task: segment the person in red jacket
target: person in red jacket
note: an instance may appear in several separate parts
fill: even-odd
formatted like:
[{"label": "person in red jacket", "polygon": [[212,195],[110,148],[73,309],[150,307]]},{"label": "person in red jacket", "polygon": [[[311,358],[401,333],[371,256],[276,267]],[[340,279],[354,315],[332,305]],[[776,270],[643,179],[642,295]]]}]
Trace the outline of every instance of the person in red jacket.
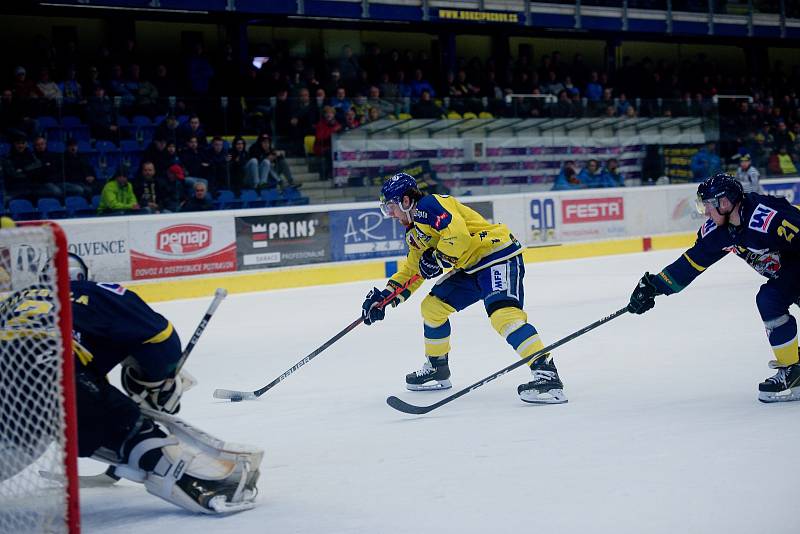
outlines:
[{"label": "person in red jacket", "polygon": [[332,175],[332,135],[340,131],[343,126],[335,119],[335,110],[329,106],[323,107],[323,116],[319,122],[315,125],[315,132],[314,153],[318,160],[320,167],[320,173],[321,179],[326,180],[330,179]]}]

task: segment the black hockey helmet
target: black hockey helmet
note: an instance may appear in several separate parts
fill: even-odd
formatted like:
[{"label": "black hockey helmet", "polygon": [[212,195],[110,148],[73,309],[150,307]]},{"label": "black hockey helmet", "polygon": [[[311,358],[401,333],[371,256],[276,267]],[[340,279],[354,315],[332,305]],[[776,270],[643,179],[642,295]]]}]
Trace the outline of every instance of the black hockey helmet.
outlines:
[{"label": "black hockey helmet", "polygon": [[697,206],[700,213],[704,213],[704,203],[719,209],[719,202],[722,197],[726,198],[734,205],[743,199],[744,193],[742,184],[731,175],[724,173],[718,173],[699,184],[697,192]]}]

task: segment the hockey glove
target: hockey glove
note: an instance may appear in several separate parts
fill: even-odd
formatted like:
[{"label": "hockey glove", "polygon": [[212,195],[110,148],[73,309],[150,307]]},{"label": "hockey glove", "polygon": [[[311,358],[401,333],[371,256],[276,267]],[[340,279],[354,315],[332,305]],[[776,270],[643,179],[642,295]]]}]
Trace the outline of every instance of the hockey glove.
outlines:
[{"label": "hockey glove", "polygon": [[425,279],[429,279],[437,277],[442,274],[444,268],[449,268],[453,266],[449,261],[445,260],[441,254],[434,249],[428,248],[423,253],[420,259],[419,266],[420,273]]},{"label": "hockey glove", "polygon": [[630,298],[630,301],[627,308],[630,313],[638,314],[642,314],[651,309],[655,306],[655,297],[661,293],[652,281],[656,277],[646,272],[639,281]]},{"label": "hockey glove", "polygon": [[375,286],[367,295],[362,306],[362,316],[366,325],[370,325],[375,322],[383,320],[385,317],[385,309],[379,306],[380,303],[392,293],[389,289],[380,290]]},{"label": "hockey glove", "polygon": [[148,407],[154,410],[172,414],[178,413],[180,409],[180,400],[184,390],[183,377],[181,373],[173,378],[168,378],[163,380],[151,381],[144,380],[134,368],[129,366],[123,366],[121,376],[121,382],[124,390],[137,404]]}]

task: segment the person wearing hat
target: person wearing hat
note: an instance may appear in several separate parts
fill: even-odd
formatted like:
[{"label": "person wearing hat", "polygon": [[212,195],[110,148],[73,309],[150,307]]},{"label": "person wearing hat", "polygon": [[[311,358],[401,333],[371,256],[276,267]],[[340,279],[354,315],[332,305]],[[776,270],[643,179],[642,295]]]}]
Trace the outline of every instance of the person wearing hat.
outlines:
[{"label": "person wearing hat", "polygon": [[22,100],[26,100],[34,98],[40,98],[44,96],[41,91],[35,83],[27,77],[27,73],[25,68],[19,65],[15,70],[15,77],[12,86],[13,93],[16,98]]},{"label": "person wearing hat", "polygon": [[745,193],[749,193],[753,192],[758,193],[763,193],[759,182],[760,180],[760,173],[752,164],[752,160],[750,154],[746,153],[741,156],[739,162],[739,167],[736,172],[735,177],[742,185]]},{"label": "person wearing hat", "polygon": [[167,180],[161,200],[161,205],[163,209],[171,212],[175,212],[179,211],[181,204],[186,200],[187,196],[186,176],[182,167],[178,164],[172,164],[166,171]]}]

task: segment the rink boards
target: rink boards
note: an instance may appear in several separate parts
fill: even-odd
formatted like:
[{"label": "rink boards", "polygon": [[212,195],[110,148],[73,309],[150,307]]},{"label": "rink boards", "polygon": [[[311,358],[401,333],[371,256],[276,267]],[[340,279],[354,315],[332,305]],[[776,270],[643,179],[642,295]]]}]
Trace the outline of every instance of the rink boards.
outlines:
[{"label": "rink boards", "polygon": [[[375,202],[222,211],[218,212],[114,217],[62,221],[71,250],[85,259],[97,281],[127,281],[149,302],[205,296],[221,285],[236,293],[327,284],[382,278],[392,274],[406,253],[403,228],[395,221],[383,218]],[[695,184],[533,193],[460,198],[490,221],[504,222],[525,247],[525,262],[534,262],[611,255],[690,246],[703,218],[694,208]],[[767,183],[767,189],[794,199],[799,179]]]}]

